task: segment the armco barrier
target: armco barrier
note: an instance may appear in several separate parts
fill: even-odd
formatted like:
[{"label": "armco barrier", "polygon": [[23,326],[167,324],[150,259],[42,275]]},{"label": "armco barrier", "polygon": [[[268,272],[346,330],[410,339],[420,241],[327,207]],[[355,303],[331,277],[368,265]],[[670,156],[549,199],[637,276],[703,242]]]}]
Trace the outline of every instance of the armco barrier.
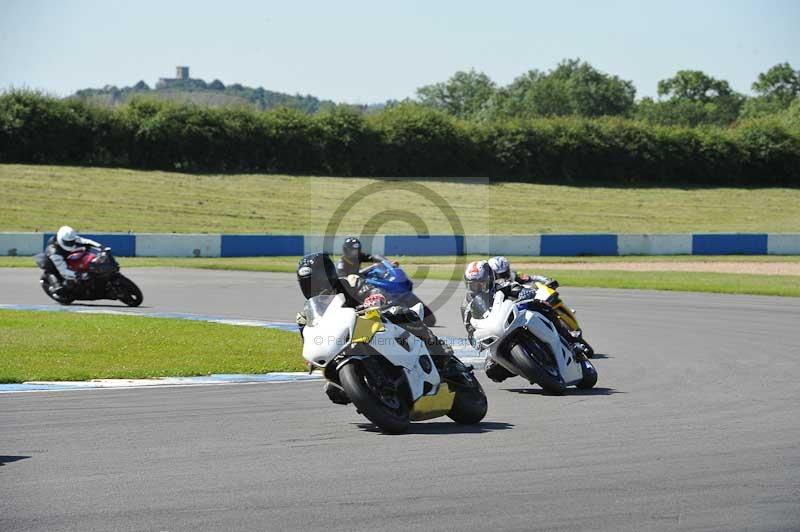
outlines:
[{"label": "armco barrier", "polygon": [[764,234],[693,234],[692,253],[698,255],[720,255],[727,254],[760,255],[767,254],[768,248],[768,236]]},{"label": "armco barrier", "polygon": [[619,234],[617,237],[617,255],[679,255],[683,254],[687,255],[692,254],[692,234]]},{"label": "armco barrier", "polygon": [[540,254],[540,235],[465,235],[464,238],[465,253],[470,254],[503,255],[512,255],[535,256]]},{"label": "armco barrier", "polygon": [[[326,243],[326,237],[319,235],[304,235],[304,254],[306,254],[323,251],[333,254],[340,254],[346,236],[336,236],[332,238],[328,238]],[[371,253],[381,254],[385,253],[384,245],[385,239],[385,235],[359,235],[359,238],[365,250]]]},{"label": "armco barrier", "polygon": [[595,235],[541,235],[540,255],[545,256],[587,256],[589,255],[600,256],[618,255],[617,242],[617,235],[605,234],[597,234]]},{"label": "armco barrier", "polygon": [[304,251],[304,237],[295,235],[221,235],[221,257],[263,256],[285,256],[302,255]]},{"label": "armco barrier", "polygon": [[136,247],[137,255],[141,256],[164,257],[173,257],[177,256],[184,257],[219,257],[221,253],[221,235],[187,234],[136,234]]},{"label": "armco barrier", "polygon": [[41,233],[0,233],[0,255],[11,256],[28,256],[36,254],[43,250],[42,239]]},{"label": "armco barrier", "polygon": [[384,241],[384,252],[388,255],[416,255],[423,256],[446,255],[464,255],[464,235],[386,235]]},{"label": "armco barrier", "polygon": [[767,250],[768,254],[785,255],[800,255],[800,234],[770,234],[768,237],[768,243]]},{"label": "armco barrier", "polygon": [[[743,255],[800,255],[800,233],[786,234],[743,233],[739,234],[639,234],[499,235],[360,235],[365,251],[393,256],[404,255],[449,255],[572,256],[658,255],[679,255],[683,254],[706,255],[736,254]],[[117,256],[196,257],[295,256],[322,250],[339,255],[344,237],[339,236],[326,240],[322,235],[200,234],[98,234],[84,235],[112,248]],[[42,251],[51,233],[8,233],[0,233],[0,255],[31,255]]]}]

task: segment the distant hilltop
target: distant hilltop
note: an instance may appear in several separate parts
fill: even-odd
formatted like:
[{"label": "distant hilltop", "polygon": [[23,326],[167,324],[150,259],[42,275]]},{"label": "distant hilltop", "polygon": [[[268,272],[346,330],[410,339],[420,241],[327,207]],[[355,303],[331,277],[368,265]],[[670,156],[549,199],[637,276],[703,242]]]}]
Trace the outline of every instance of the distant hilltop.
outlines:
[{"label": "distant hilltop", "polygon": [[[175,78],[160,78],[152,90],[146,82],[142,80],[132,86],[120,87],[107,85],[99,89],[81,89],[72,96],[86,102],[106,106],[119,106],[134,97],[144,97],[182,102],[214,107],[244,107],[261,111],[278,107],[287,107],[311,114],[336,106],[335,101],[323,100],[311,95],[289,94],[267,90],[262,87],[254,88],[235,83],[227,86],[219,79],[215,79],[209,83],[202,79],[190,77],[190,66],[177,66]],[[362,107],[367,110],[367,106]]]}]

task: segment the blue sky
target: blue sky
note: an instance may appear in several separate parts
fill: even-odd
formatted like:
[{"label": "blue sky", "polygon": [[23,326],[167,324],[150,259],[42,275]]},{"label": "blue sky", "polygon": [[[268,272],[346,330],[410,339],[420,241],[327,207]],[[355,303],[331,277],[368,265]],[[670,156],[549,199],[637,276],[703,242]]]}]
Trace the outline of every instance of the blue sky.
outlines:
[{"label": "blue sky", "polygon": [[339,101],[368,103],[413,96],[416,87],[446,79],[457,70],[475,67],[503,85],[528,69],[550,69],[564,58],[581,57],[600,69],[634,81],[638,96],[654,95],[657,81],[685,68],[699,69],[729,81],[737,91],[747,93],[758,73],[781,61],[800,69],[800,0],[726,1],[509,1],[302,1],[208,0],[176,1],[0,0],[0,88],[30,87],[65,96],[81,88],[132,84],[141,79],[152,85],[160,77],[172,77],[176,65],[190,65],[192,76],[292,93],[310,94]]}]

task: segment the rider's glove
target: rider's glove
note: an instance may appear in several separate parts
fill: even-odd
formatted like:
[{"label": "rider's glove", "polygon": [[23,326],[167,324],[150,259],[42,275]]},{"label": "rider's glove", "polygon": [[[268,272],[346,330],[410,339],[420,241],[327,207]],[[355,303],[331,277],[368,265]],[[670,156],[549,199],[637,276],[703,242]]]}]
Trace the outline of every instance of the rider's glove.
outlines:
[{"label": "rider's glove", "polygon": [[301,312],[296,314],[296,324],[299,326],[305,326],[307,323],[307,318],[304,313]]}]

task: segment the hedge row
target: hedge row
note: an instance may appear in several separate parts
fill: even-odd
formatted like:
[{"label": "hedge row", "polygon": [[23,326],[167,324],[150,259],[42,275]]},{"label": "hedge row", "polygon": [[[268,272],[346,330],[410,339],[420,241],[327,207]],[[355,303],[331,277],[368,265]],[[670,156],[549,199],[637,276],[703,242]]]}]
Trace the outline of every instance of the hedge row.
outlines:
[{"label": "hedge row", "polygon": [[119,109],[98,108],[75,100],[51,98],[32,92],[12,92],[0,96],[0,162],[87,165],[212,172],[255,172],[374,176],[487,176],[495,178],[574,183],[594,181],[625,184],[800,185],[800,132],[788,130],[777,121],[764,119],[741,122],[732,128],[694,128],[655,126],[618,118],[585,119],[559,118],[492,124],[466,124],[431,110],[406,105],[387,110],[375,116],[365,116],[341,107],[313,117],[286,109],[261,113],[245,110],[209,108],[138,99]]}]

